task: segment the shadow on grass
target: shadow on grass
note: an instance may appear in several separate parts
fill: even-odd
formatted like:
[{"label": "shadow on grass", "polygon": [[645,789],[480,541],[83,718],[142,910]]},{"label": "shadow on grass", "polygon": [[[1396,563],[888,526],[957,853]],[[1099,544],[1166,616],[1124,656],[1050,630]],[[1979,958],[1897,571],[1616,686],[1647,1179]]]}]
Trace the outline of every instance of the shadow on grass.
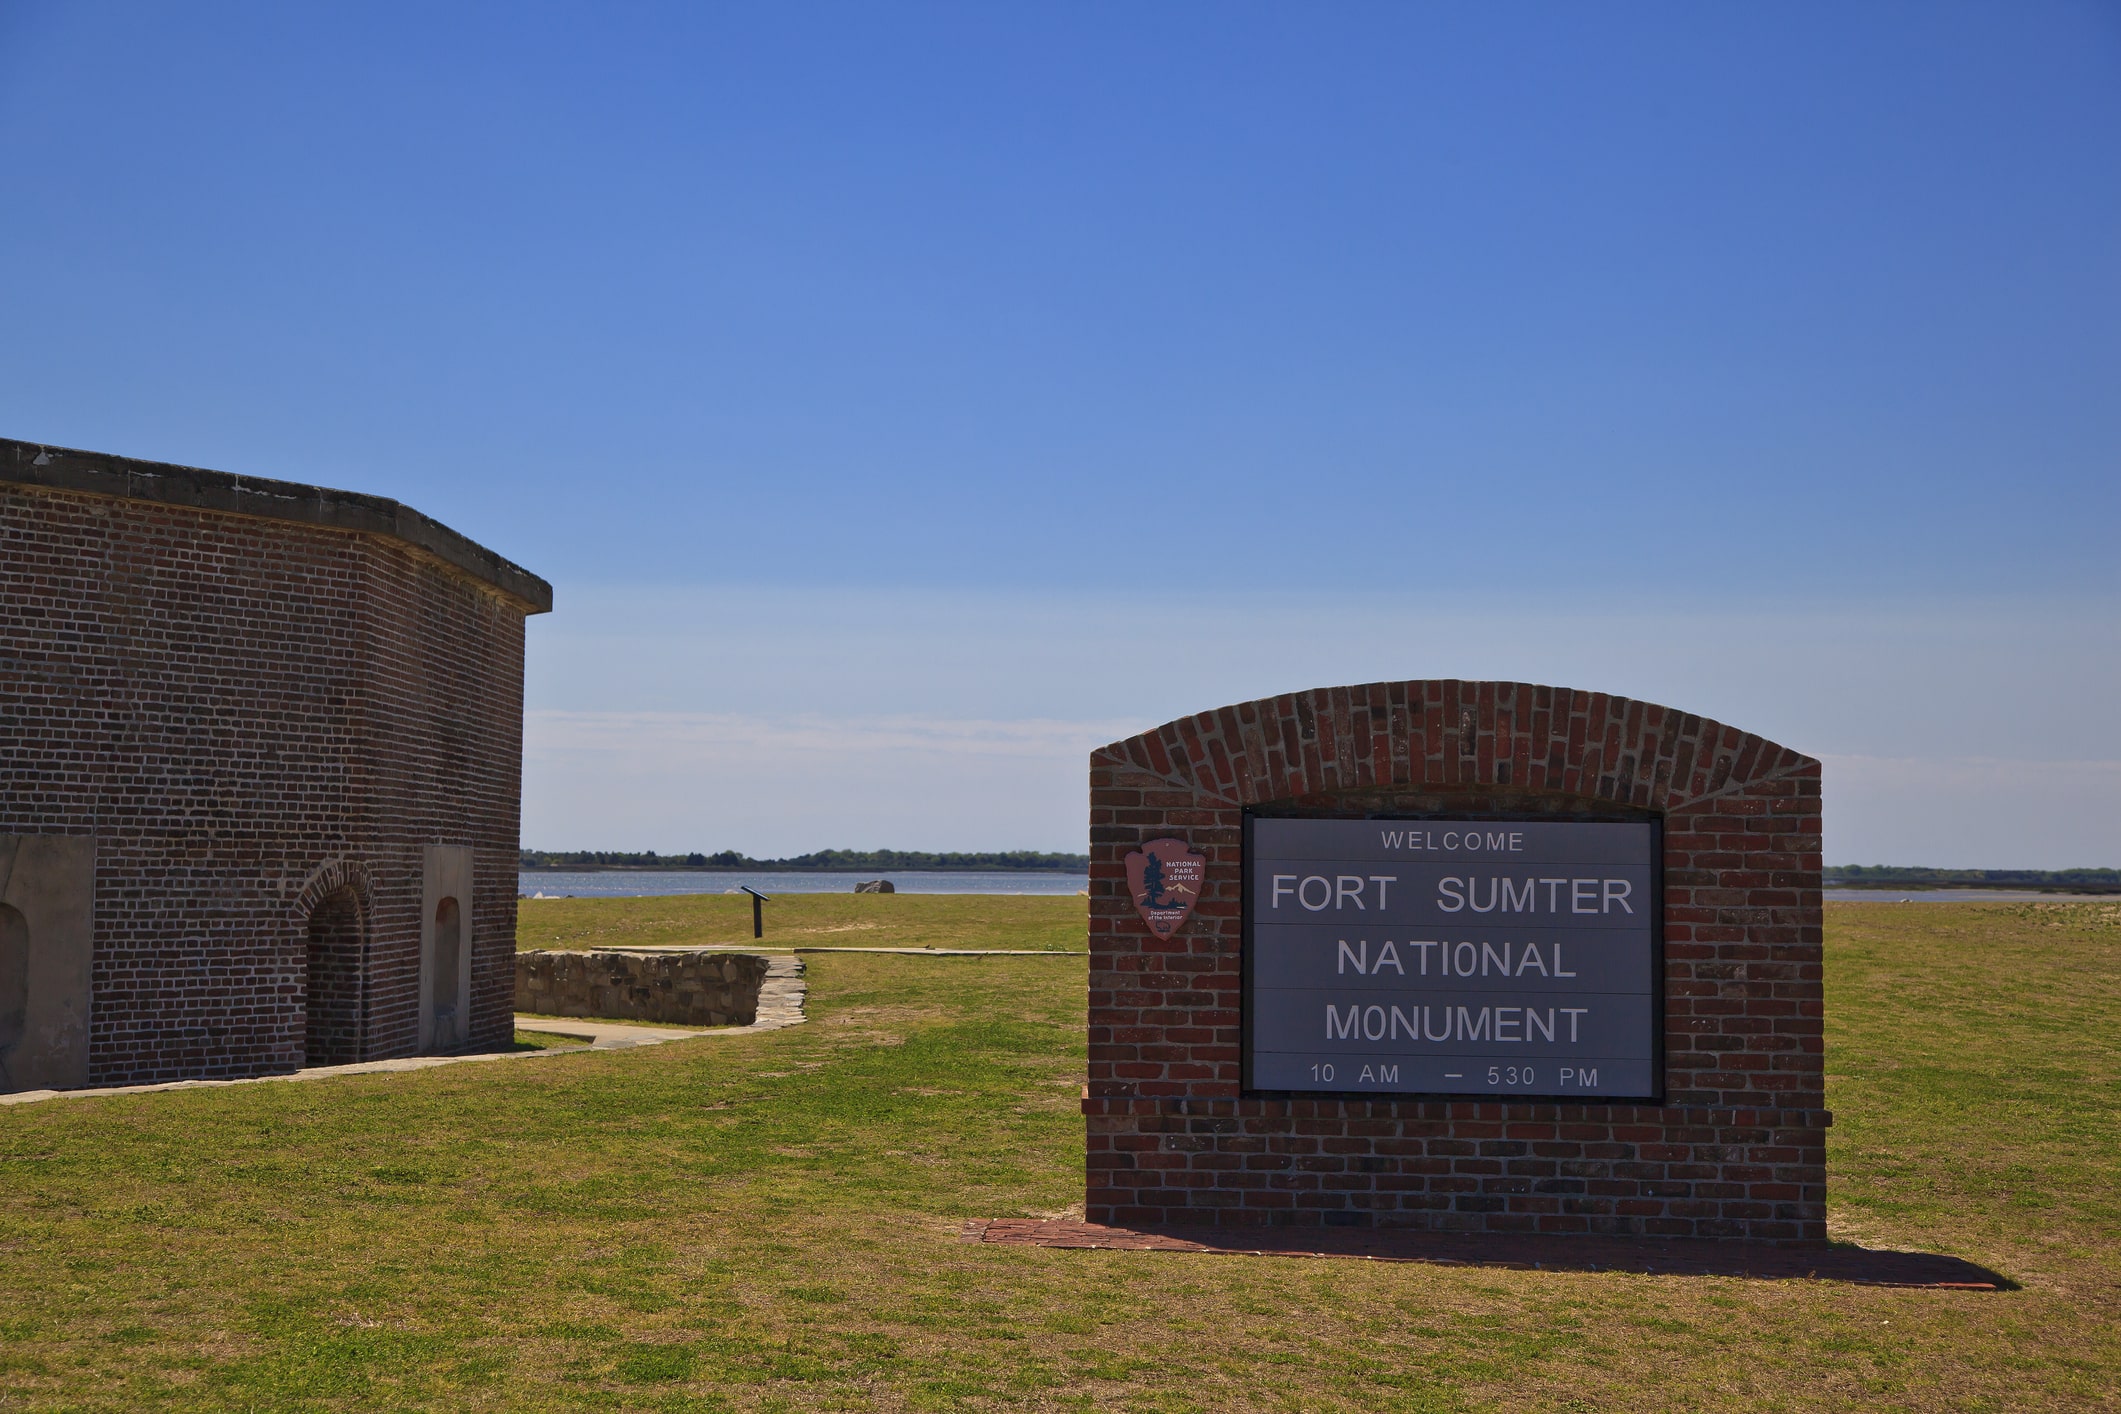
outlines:
[{"label": "shadow on grass", "polygon": [[1785,1246],[1701,1240],[1522,1234],[1469,1236],[1393,1229],[1333,1227],[1127,1228],[1075,1222],[1005,1219],[967,1224],[964,1241],[1055,1248],[1353,1259],[1540,1270],[1820,1280],[1865,1285],[1988,1291],[2018,1290],[2017,1282],[1976,1264],[1944,1254],[1871,1249],[1841,1242]]},{"label": "shadow on grass", "polygon": [[575,1036],[519,1028],[515,1031],[512,1043],[500,1049],[502,1053],[517,1053],[533,1051],[589,1049],[589,1043]]}]

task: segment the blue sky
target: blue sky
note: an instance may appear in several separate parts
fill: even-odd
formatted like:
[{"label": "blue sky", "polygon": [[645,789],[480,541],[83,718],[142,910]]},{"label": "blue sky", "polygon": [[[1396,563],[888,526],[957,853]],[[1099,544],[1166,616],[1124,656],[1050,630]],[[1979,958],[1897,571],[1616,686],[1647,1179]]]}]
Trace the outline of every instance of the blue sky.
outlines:
[{"label": "blue sky", "polygon": [[[0,0],[0,161],[14,216],[0,227],[0,426],[8,435],[398,495],[552,579],[559,609],[531,629],[525,841],[557,848],[1080,847],[1084,750],[1175,714],[1265,692],[1390,676],[1491,675],[1594,686],[1719,715],[1827,758],[1831,857],[1961,865],[2121,864],[2121,555],[2121,11],[2107,4],[846,6],[46,5]],[[1177,621],[1136,611],[1148,596],[1189,606]]]}]

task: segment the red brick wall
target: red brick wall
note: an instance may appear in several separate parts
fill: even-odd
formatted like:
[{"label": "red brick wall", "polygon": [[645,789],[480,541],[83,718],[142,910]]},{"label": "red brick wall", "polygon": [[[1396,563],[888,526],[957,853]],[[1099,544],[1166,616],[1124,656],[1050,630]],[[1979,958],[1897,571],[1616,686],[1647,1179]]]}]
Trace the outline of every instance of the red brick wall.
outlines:
[{"label": "red brick wall", "polygon": [[512,1001],[524,604],[398,539],[150,501],[0,482],[0,834],[91,834],[98,838],[90,1072],[97,1085],[291,1070],[304,1060],[308,906],[339,881],[358,880],[369,928],[363,1049],[372,1058],[414,1049],[422,846],[439,841],[475,847],[473,1031],[481,1045],[506,1040]]},{"label": "red brick wall", "polygon": [[[1462,1231],[1602,1233],[1798,1242],[1825,1239],[1819,763],[1715,721],[1628,699],[1528,684],[1430,680],[1325,689],[1250,702],[1182,719],[1092,753],[1087,1201],[1091,1221],[1128,1224],[1380,1224]],[[1665,1099],[1660,1105],[1248,1098],[1240,1089],[1241,852],[1243,811],[1259,805],[1285,813],[1492,814],[1664,821]],[[1149,932],[1129,897],[1123,857],[1144,841],[1180,837],[1209,858],[1207,884],[1191,918],[1166,941]]]}]

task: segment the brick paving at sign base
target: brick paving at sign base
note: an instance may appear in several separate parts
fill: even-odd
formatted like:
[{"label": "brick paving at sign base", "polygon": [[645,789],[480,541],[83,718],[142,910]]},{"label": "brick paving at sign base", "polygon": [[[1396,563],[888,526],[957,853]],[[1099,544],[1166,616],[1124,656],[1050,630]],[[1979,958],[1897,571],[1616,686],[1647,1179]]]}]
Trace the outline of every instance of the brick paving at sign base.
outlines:
[{"label": "brick paving at sign base", "polygon": [[1787,1279],[1806,1278],[1869,1285],[1984,1291],[2015,1289],[2006,1277],[1972,1263],[1943,1254],[1878,1250],[1845,1245],[1800,1246],[1691,1239],[1651,1240],[1502,1234],[1460,1235],[1417,1230],[1337,1227],[1132,1228],[1063,1220],[999,1219],[968,1222],[961,1235],[966,1242],[1045,1248],[1354,1259],[1528,1269]]}]

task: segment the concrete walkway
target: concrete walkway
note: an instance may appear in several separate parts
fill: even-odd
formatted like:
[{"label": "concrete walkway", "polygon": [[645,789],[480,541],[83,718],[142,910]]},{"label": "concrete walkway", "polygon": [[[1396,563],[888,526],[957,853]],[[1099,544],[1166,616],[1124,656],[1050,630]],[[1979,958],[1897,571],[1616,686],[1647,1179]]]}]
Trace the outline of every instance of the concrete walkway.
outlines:
[{"label": "concrete walkway", "polygon": [[966,949],[901,946],[787,945],[762,943],[751,944],[632,945],[620,947],[581,949],[581,951],[642,953],[739,952],[757,955],[784,953],[799,955],[818,953],[866,953],[917,956],[994,956],[1087,957],[1088,952],[1044,949]]},{"label": "concrete walkway", "polygon": [[695,1039],[745,1036],[781,1029],[806,1022],[804,964],[794,957],[770,958],[753,1025],[707,1029],[678,1028],[598,1020],[520,1016],[514,1018],[517,1029],[582,1039],[586,1045],[546,1050],[435,1056],[416,1056],[298,1070],[292,1073],[224,1080],[186,1080],[131,1086],[69,1090],[40,1090],[0,1094],[0,1107],[64,1098],[86,1098],[244,1085],[304,1081],[348,1075],[408,1072],[450,1065],[539,1058],[578,1054],[583,1050],[617,1050]]},{"label": "concrete walkway", "polygon": [[1016,957],[1087,957],[1087,952],[1072,952],[1049,950],[961,949],[925,947],[795,946],[789,950],[796,954],[827,953],[859,953],[941,957],[980,957],[993,956]]}]

